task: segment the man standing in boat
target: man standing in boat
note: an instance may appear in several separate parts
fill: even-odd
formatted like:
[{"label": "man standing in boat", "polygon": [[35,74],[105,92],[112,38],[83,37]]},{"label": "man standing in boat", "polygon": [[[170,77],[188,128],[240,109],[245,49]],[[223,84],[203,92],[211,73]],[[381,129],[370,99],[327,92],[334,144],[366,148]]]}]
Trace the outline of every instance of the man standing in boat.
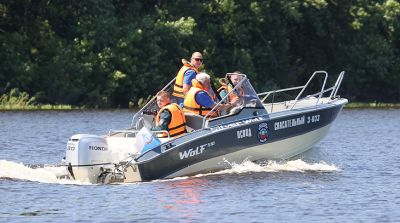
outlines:
[{"label": "man standing in boat", "polygon": [[[157,114],[155,118],[156,124],[157,125],[150,130],[159,131],[163,130],[168,131],[170,137],[176,137],[187,133],[186,128],[186,122],[185,117],[182,110],[180,106],[175,103],[170,103],[170,96],[169,92],[165,91],[161,91],[156,94],[157,100],[157,104],[160,109]],[[166,135],[162,135],[162,137],[166,137]]]},{"label": "man standing in boat", "polygon": [[183,65],[179,71],[178,72],[175,82],[173,92],[173,96],[177,97],[177,102],[179,105],[183,105],[183,103],[185,96],[189,90],[192,86],[192,81],[196,76],[199,72],[198,69],[203,63],[203,58],[201,53],[199,52],[194,52],[191,57],[191,59],[190,64],[187,60],[182,60]]}]

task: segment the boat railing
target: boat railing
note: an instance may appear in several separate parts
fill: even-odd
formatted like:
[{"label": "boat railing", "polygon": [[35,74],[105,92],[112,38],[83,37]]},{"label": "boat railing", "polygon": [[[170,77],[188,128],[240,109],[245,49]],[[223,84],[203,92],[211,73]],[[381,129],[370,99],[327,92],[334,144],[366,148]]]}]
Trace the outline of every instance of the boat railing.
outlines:
[{"label": "boat railing", "polygon": [[111,129],[110,131],[109,129],[108,135],[109,137],[114,136],[118,134],[123,133],[123,136],[126,137],[135,137],[136,135],[139,131],[140,130],[115,130]]},{"label": "boat railing", "polygon": [[344,75],[345,72],[343,70],[339,75],[339,76],[336,81],[334,86],[330,87],[332,88],[332,91],[330,97],[332,98],[336,97],[337,93],[338,90],[340,86],[343,79]]},{"label": "boat railing", "polygon": [[[206,124],[206,122],[210,116],[212,114],[217,111],[217,110],[221,105],[223,103],[227,101],[231,94],[233,94],[239,87],[243,85],[243,83],[247,80],[247,76],[244,74],[239,74],[243,77],[240,82],[233,87],[233,89],[214,106],[209,113],[208,113],[203,117],[202,128],[202,129],[205,128]],[[227,75],[239,75],[236,73],[227,73]]]},{"label": "boat railing", "polygon": [[[109,129],[108,135],[109,137],[114,136],[121,133],[123,134],[123,137],[136,137],[136,136],[140,130],[115,130],[111,129],[110,131]],[[168,131],[164,130],[161,130],[157,131],[150,131],[157,136],[160,135],[167,136],[163,138],[170,138],[170,135]]]},{"label": "boat railing", "polygon": [[[311,97],[318,97],[315,103],[316,106],[320,101],[323,95],[328,92],[331,92],[329,98],[335,98],[343,78],[345,72],[343,71],[340,73],[335,83],[332,87],[325,89],[326,82],[328,77],[328,73],[325,71],[315,71],[306,83],[305,85],[294,87],[276,90],[261,93],[257,94],[259,97],[263,96],[261,100],[262,103],[265,104],[265,100],[271,96],[272,94],[271,110],[268,112],[273,112],[274,105],[280,103],[284,102],[283,101],[275,102],[274,100],[277,93],[292,91],[301,89],[301,90],[294,100],[292,102],[292,106],[291,104],[290,110],[294,108],[296,104],[302,101]],[[321,88],[320,91],[319,91],[315,93],[301,98],[302,95],[316,75],[324,75],[324,80]]]},{"label": "boat railing", "polygon": [[318,98],[315,104],[316,105],[317,105],[319,101],[323,94],[323,93],[326,83],[328,77],[328,73],[325,71],[315,71],[313,74],[304,86],[303,88],[297,96],[298,97],[296,97],[291,109],[293,109],[297,102],[302,100],[303,99],[299,100],[299,99],[305,90],[308,86],[309,84],[316,75],[319,74],[325,75],[323,83],[320,91],[318,95]]}]

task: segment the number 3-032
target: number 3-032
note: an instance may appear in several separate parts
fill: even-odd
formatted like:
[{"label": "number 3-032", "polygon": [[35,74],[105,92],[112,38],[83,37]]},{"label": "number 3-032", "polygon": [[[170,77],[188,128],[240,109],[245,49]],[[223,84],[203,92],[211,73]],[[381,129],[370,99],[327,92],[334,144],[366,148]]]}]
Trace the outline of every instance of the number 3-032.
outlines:
[{"label": "number 3-032", "polygon": [[319,113],[318,115],[314,115],[310,116],[307,117],[307,123],[314,122],[312,123],[317,122],[318,122],[320,118],[320,117]]}]

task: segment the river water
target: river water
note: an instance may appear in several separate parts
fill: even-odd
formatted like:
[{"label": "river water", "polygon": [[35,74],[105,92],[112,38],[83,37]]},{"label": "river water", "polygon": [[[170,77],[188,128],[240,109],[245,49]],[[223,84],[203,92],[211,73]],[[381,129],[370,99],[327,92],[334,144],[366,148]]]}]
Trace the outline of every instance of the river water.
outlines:
[{"label": "river water", "polygon": [[400,222],[400,110],[343,110],[334,124],[326,138],[310,151],[287,162],[271,162],[262,166],[247,162],[240,164],[233,164],[231,169],[212,174],[132,184],[100,185],[81,184],[73,181],[55,179],[54,170],[28,168],[27,164],[58,164],[65,153],[65,147],[68,137],[78,133],[104,134],[110,129],[122,129],[129,126],[132,114],[128,111],[79,111],[61,112],[57,111],[23,112],[0,112],[0,222]]}]

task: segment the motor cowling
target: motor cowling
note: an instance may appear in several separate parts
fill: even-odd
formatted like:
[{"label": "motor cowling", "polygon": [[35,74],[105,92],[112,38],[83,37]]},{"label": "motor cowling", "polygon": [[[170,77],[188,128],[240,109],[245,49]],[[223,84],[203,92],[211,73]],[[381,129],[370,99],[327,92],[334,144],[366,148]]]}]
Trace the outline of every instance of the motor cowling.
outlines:
[{"label": "motor cowling", "polygon": [[72,174],[75,179],[85,182],[97,182],[97,178],[102,172],[101,168],[104,167],[110,166],[112,161],[111,156],[111,152],[108,146],[106,139],[103,137],[95,135],[83,134],[79,134],[71,137],[68,141],[66,151],[66,156],[65,161],[67,166],[68,164],[72,170],[71,176]]}]

